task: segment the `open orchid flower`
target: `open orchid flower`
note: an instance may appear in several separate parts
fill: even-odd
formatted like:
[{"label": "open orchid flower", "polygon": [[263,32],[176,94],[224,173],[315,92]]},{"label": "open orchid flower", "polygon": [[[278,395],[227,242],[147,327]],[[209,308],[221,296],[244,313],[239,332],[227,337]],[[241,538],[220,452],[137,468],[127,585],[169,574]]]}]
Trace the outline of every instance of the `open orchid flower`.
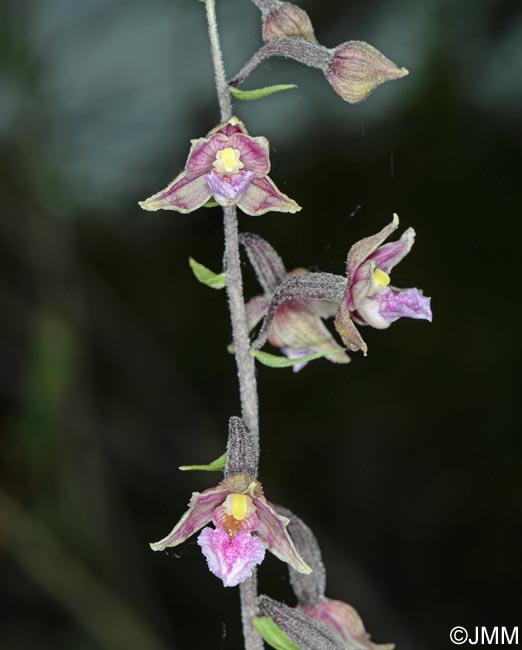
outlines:
[{"label": "open orchid flower", "polygon": [[[297,552],[287,531],[288,519],[277,513],[274,507],[264,496],[262,484],[247,471],[255,472],[257,461],[253,449],[248,447],[248,431],[240,418],[230,418],[225,479],[216,486],[192,495],[188,510],[165,538],[151,545],[152,549],[158,551],[179,545],[192,535],[202,529],[197,541],[207,561],[210,571],[223,581],[224,586],[236,586],[250,576],[255,566],[263,561],[266,548],[282,561],[289,563],[298,572],[309,573],[311,569]],[[214,527],[206,526],[212,522]]]},{"label": "open orchid flower", "polygon": [[[333,305],[312,300],[294,299],[280,305],[275,313],[268,336],[270,344],[280,349],[286,357],[297,360],[293,367],[294,373],[300,370],[307,364],[299,361],[302,357],[318,352],[328,352],[326,358],[335,363],[347,363],[351,360],[341,346],[337,343],[322,321],[322,317],[334,316],[337,310],[337,303]],[[264,293],[251,299],[246,306],[248,326],[250,332],[265,316],[272,297],[278,286],[288,278],[297,277],[307,272],[305,269],[298,268],[288,273],[280,257],[270,244],[256,234],[245,233],[240,236],[240,240],[246,251]]]},{"label": "open orchid flower", "polygon": [[414,243],[415,231],[409,227],[398,241],[385,244],[386,239],[397,229],[399,221],[398,216],[394,215],[392,222],[377,234],[359,241],[351,247],[347,259],[347,277],[326,273],[306,273],[297,277],[288,278],[277,287],[265,312],[264,321],[253,347],[259,349],[269,338],[276,316],[283,305],[298,299],[323,301],[327,303],[327,315],[333,302],[338,306],[334,324],[346,347],[353,351],[362,350],[366,355],[367,347],[355,324],[371,326],[378,329],[385,329],[401,317],[432,321],[430,300],[417,288],[400,289],[391,285],[389,274],[396,265],[407,255]]},{"label": "open orchid flower", "polygon": [[344,650],[393,650],[395,644],[376,644],[372,642],[357,611],[351,606],[341,601],[329,599],[325,596],[326,580],[326,574],[319,545],[311,529],[300,519],[287,509],[277,506],[278,512],[288,518],[290,522],[288,527],[297,549],[314,571],[308,575],[300,575],[289,566],[290,583],[298,600],[298,610],[330,629],[341,643]]},{"label": "open orchid flower", "polygon": [[234,116],[224,124],[220,125],[208,133],[206,137],[194,140],[184,169],[167,187],[139,204],[142,208],[153,211],[162,209],[188,213],[200,208],[213,197],[217,203],[224,207],[236,205],[244,212],[253,216],[272,211],[289,212],[293,213],[301,210],[300,206],[278,189],[268,175],[270,169],[269,152],[269,143],[265,137],[250,137],[242,122]]},{"label": "open orchid flower", "polygon": [[407,255],[413,246],[415,235],[413,228],[408,228],[399,240],[385,244],[386,239],[398,228],[399,220],[398,216],[394,215],[392,222],[378,233],[354,244],[348,253],[346,270],[348,282],[335,321],[335,325],[345,344],[350,349],[367,351],[367,346],[353,324],[352,320],[361,325],[369,325],[378,329],[385,329],[401,317],[432,321],[430,299],[424,296],[417,288],[399,289],[390,284],[391,280],[389,275],[394,267]]}]

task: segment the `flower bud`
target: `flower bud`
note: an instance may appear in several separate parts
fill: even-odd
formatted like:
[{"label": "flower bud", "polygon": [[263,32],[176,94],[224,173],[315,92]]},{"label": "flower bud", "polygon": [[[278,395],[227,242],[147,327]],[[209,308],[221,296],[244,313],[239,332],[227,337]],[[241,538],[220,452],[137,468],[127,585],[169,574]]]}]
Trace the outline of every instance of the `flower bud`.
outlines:
[{"label": "flower bud", "polygon": [[325,601],[314,604],[300,607],[307,615],[322,623],[335,632],[348,648],[363,648],[366,650],[394,650],[394,644],[374,644],[371,640],[357,611],[352,607],[346,603],[335,600],[326,599]]},{"label": "flower bud", "polygon": [[263,614],[269,618],[302,650],[345,650],[345,647],[337,635],[331,628],[310,616],[305,615],[300,609],[290,607],[267,596],[261,595],[258,600],[259,608]]},{"label": "flower bud", "polygon": [[403,77],[408,74],[408,70],[397,66],[374,47],[365,42],[359,41],[350,41],[340,45],[333,50],[333,58],[326,73],[326,77],[335,91],[341,98],[350,103],[357,103],[363,101],[376,87],[385,82]]},{"label": "flower bud", "polygon": [[313,42],[317,42],[311,21],[307,13],[295,4],[287,2],[280,3],[265,16],[263,22],[263,41],[266,43],[275,41],[281,38],[296,37],[302,38]]}]

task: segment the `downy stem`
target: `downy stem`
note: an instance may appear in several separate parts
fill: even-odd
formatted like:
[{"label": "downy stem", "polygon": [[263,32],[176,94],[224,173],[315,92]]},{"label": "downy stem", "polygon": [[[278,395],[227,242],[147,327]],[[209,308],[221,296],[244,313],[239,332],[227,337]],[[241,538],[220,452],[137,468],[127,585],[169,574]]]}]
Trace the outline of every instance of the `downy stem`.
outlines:
[{"label": "downy stem", "polygon": [[257,386],[255,374],[255,361],[250,352],[250,345],[244,301],[239,249],[239,239],[236,206],[224,208],[225,262],[226,283],[232,327],[233,340],[239,383],[242,415],[242,419],[250,431],[255,448],[259,451],[259,431]]},{"label": "downy stem", "polygon": [[[250,346],[244,301],[239,249],[237,214],[236,207],[224,208],[225,260],[226,286],[229,304],[236,363],[239,382],[242,418],[251,433],[255,447],[259,450],[259,431],[257,387],[255,373],[255,362],[250,352]],[[205,1],[216,87],[222,123],[232,118],[232,104],[222,57],[215,8],[215,0]],[[263,650],[264,643],[250,621],[257,615],[257,577],[254,569],[252,576],[240,585],[241,614],[245,644],[245,650]]]},{"label": "downy stem", "polygon": [[243,82],[257,67],[261,62],[273,57],[280,57],[289,58],[306,65],[320,70],[326,74],[333,59],[333,51],[316,43],[311,42],[302,38],[282,38],[266,44],[258,50],[244,66],[241,70],[229,83],[230,86],[236,86]]},{"label": "downy stem", "polygon": [[214,70],[216,88],[221,115],[221,121],[224,122],[232,117],[232,105],[231,98],[227,83],[223,61],[217,24],[215,5],[215,0],[206,0],[205,2],[211,53]]}]

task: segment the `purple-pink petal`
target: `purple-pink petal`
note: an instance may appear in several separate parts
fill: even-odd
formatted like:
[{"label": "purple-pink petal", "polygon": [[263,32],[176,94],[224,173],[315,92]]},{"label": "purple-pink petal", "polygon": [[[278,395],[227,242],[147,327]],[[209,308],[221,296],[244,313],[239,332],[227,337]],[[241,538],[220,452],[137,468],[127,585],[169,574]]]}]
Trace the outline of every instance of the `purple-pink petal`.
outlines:
[{"label": "purple-pink petal", "polygon": [[393,268],[408,254],[412,247],[415,239],[415,232],[413,228],[408,228],[403,234],[399,240],[391,243],[380,246],[375,252],[370,255],[368,259],[374,262],[378,268],[386,273],[390,273]]},{"label": "purple-pink petal", "polygon": [[351,281],[348,283],[344,299],[351,311],[357,309],[360,302],[371,292],[374,287],[374,275],[376,267],[374,262],[366,260],[355,269],[351,277]]},{"label": "purple-pink petal", "polygon": [[202,138],[194,140],[188,157],[185,170],[188,176],[192,178],[201,176],[211,171],[218,152],[219,151],[229,146],[229,138],[221,133],[217,133],[208,138]]},{"label": "purple-pink petal", "polygon": [[261,178],[269,173],[270,168],[269,153],[269,144],[266,138],[262,137],[253,137],[243,134],[235,134],[230,137],[228,146],[234,149],[238,149],[240,153],[240,159],[244,166],[244,170],[253,171],[256,178]]},{"label": "purple-pink petal", "polygon": [[251,574],[255,566],[260,564],[263,560],[265,555],[265,548],[256,536],[248,532],[240,532],[231,539],[222,527],[214,529],[207,527],[200,534],[197,541],[207,561],[208,567],[211,572],[223,581],[224,587],[233,587],[246,580]]},{"label": "purple-pink petal", "polygon": [[242,172],[231,175],[223,175],[213,171],[205,176],[206,183],[209,189],[218,203],[224,207],[236,204],[240,198],[248,188],[252,180],[254,174],[252,171]]},{"label": "purple-pink petal", "polygon": [[402,317],[432,321],[432,315],[430,303],[431,298],[425,297],[418,289],[412,288],[400,290],[392,289],[385,292],[380,302],[379,312],[382,317],[391,322]]},{"label": "purple-pink petal", "polygon": [[243,195],[238,203],[238,207],[244,212],[252,216],[256,216],[271,211],[277,211],[294,213],[302,209],[296,202],[280,191],[269,177],[259,179],[254,178],[247,190]]},{"label": "purple-pink petal", "polygon": [[166,188],[139,203],[144,210],[155,211],[160,209],[173,210],[183,213],[188,213],[193,211],[204,205],[211,198],[211,193],[207,185],[204,177],[191,179],[183,172]]},{"label": "purple-pink petal", "polygon": [[272,504],[267,501],[264,497],[256,497],[254,501],[259,519],[259,526],[257,533],[259,537],[268,550],[281,560],[287,563],[300,573],[309,574],[313,571],[299,554],[296,549],[286,529],[289,519],[278,514],[275,510]]},{"label": "purple-pink petal", "polygon": [[189,509],[182,517],[170,533],[160,541],[150,544],[151,548],[156,551],[161,551],[168,547],[172,547],[181,543],[212,520],[213,512],[226,498],[231,491],[218,486],[208,489],[201,493],[193,493],[189,505]]}]

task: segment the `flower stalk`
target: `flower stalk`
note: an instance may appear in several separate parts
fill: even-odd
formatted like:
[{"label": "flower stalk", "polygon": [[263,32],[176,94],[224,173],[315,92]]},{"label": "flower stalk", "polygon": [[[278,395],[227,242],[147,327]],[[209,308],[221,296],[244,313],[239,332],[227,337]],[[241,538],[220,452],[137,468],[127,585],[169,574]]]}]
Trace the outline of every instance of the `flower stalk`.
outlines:
[{"label": "flower stalk", "polygon": [[[246,317],[239,249],[239,238],[236,207],[224,207],[224,222],[225,252],[224,263],[226,278],[226,284],[232,328],[232,335],[239,383],[242,419],[250,431],[252,442],[258,456],[259,453],[259,422],[257,388],[254,357],[250,353],[250,343]],[[257,477],[257,468],[253,477]]]},{"label": "flower stalk", "polygon": [[221,122],[225,122],[232,117],[232,103],[230,94],[228,87],[221,49],[216,15],[215,0],[206,0],[205,3],[208,28],[213,66],[217,93],[221,116]]},{"label": "flower stalk", "polygon": [[325,75],[332,60],[332,54],[328,49],[316,43],[300,38],[284,38],[268,43],[258,50],[230,82],[230,86],[236,86],[243,82],[258,66],[262,62],[273,57],[280,57],[292,59],[307,66],[320,69]]},{"label": "flower stalk", "polygon": [[[255,361],[249,352],[250,344],[244,303],[242,278],[240,262],[237,211],[235,206],[223,208],[225,245],[224,264],[226,279],[226,285],[232,328],[232,333],[239,384],[242,416],[243,420],[250,431],[251,441],[256,451],[256,457],[259,457],[259,423],[257,389],[255,373]],[[216,87],[222,123],[232,118],[232,103],[223,62],[216,17],[215,0],[206,0],[205,4]],[[240,595],[242,626],[246,650],[263,650],[263,641],[251,623],[257,612],[257,578],[255,568],[251,577],[240,585]]]}]

